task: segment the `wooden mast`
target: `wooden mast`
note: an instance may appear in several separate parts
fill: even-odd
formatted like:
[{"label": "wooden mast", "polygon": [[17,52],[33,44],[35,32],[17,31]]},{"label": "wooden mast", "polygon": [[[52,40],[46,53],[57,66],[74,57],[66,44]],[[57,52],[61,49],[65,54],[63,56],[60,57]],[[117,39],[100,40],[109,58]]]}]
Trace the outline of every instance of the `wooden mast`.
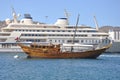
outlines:
[{"label": "wooden mast", "polygon": [[[73,37],[72,44],[74,44],[75,40],[76,33],[78,25],[79,20],[79,16],[81,15],[78,14],[77,20],[74,33]],[[73,46],[71,46],[71,53],[73,50]]]}]

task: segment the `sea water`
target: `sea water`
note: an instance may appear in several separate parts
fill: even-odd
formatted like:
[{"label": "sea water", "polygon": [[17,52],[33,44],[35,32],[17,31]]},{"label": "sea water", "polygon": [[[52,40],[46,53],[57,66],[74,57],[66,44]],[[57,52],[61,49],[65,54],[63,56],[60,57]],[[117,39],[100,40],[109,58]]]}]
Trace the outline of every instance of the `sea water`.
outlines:
[{"label": "sea water", "polygon": [[104,54],[100,56],[96,59],[28,59],[24,53],[20,53],[16,55],[20,56],[18,58],[14,58],[14,56],[17,54],[15,53],[0,53],[0,80],[120,80],[120,54]]}]

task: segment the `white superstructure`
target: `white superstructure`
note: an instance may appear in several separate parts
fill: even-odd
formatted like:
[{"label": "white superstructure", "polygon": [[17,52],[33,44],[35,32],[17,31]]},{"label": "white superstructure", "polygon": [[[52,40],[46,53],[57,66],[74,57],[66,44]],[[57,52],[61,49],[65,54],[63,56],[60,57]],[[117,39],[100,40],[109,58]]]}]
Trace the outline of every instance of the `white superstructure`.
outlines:
[{"label": "white superstructure", "polygon": [[[55,24],[50,24],[38,23],[34,23],[32,20],[32,16],[31,18],[30,14],[25,14],[25,18],[20,21],[18,21],[16,16],[14,13],[13,18],[14,16],[13,22],[11,22],[8,20],[7,19],[8,26],[1,29],[0,36],[0,51],[3,51],[3,49],[7,49],[7,50],[11,49],[11,53],[14,49],[14,51],[21,51],[17,45],[13,43],[16,43],[16,38],[20,38],[18,39],[22,42],[49,42],[54,44],[71,43],[72,43],[75,29],[75,25],[68,25],[68,19],[66,18],[59,18]],[[98,25],[96,28],[92,28],[88,26],[84,25],[80,25],[77,27],[77,31],[75,37],[74,43],[85,44],[98,44],[105,45],[109,43],[110,41],[108,39],[109,34],[104,32],[99,32],[98,29]]]}]

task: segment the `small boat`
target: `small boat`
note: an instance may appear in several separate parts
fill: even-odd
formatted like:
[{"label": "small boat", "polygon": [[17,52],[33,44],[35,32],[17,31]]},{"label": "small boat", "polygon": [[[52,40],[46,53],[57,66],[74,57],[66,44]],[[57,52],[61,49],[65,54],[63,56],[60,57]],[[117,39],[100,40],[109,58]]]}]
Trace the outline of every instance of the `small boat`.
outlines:
[{"label": "small boat", "polygon": [[14,56],[15,60],[16,59],[20,57],[17,55]]},{"label": "small boat", "polygon": [[[109,45],[104,46],[101,48],[94,48],[94,45],[93,47],[89,45],[74,45],[64,46],[59,44],[55,45],[56,44],[40,44],[36,43],[38,44],[31,44],[30,46],[22,44],[18,44],[28,56],[28,58],[52,58],[50,59],[58,58],[56,59],[65,58],[63,59],[70,58],[91,58],[95,59],[96,58],[104,52],[105,52],[105,50],[109,48],[110,46],[111,48],[112,43],[108,44]],[[62,49],[65,47],[66,47],[67,50],[66,51]],[[84,49],[82,48],[85,47]],[[91,47],[93,48],[88,48]],[[74,50],[75,48],[75,52]]]}]

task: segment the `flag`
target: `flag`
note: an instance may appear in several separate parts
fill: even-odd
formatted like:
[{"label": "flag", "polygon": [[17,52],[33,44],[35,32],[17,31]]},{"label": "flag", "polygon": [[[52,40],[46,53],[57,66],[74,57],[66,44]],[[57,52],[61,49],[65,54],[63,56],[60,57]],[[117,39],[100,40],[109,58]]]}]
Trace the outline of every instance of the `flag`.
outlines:
[{"label": "flag", "polygon": [[18,37],[14,39],[18,41],[20,39]]}]

